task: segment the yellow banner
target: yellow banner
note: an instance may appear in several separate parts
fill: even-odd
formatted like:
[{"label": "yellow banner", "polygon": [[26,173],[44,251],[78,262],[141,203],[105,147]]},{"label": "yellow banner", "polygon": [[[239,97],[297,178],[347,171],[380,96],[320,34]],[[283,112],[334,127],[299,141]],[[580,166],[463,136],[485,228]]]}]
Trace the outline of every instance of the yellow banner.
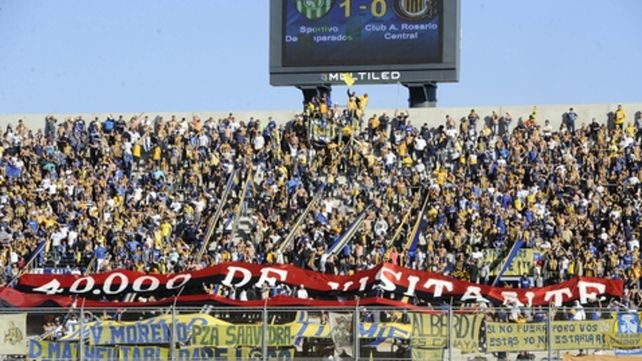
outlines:
[{"label": "yellow banner", "polygon": [[427,348],[413,347],[411,351],[412,361],[438,360],[443,360],[444,356],[444,348]]},{"label": "yellow banner", "polygon": [[619,349],[627,349],[642,348],[642,334],[629,334],[615,333],[611,333],[607,335],[607,341],[608,348]]},{"label": "yellow banner", "polygon": [[[182,348],[177,351],[178,361],[188,361],[217,360],[226,360],[230,361],[245,360],[255,360],[262,359],[262,347],[255,347],[220,348],[200,347],[194,346]],[[295,360],[295,350],[292,348],[269,348],[267,352],[267,360],[273,361],[282,360]]]},{"label": "yellow banner", "polygon": [[[205,314],[176,315],[176,340],[184,344],[191,340],[193,345],[230,347],[237,346],[251,346],[259,344],[262,337],[263,327],[259,324],[233,324]],[[171,341],[172,321],[171,315],[164,315],[143,320],[130,322],[106,321],[94,321],[83,326],[84,339],[88,341],[90,345],[150,345],[166,344]],[[331,329],[329,325],[300,320],[295,322],[281,325],[269,325],[268,330],[268,339],[270,346],[280,346],[289,347],[295,345],[296,341],[306,337],[327,338],[331,337]],[[364,338],[389,339],[408,339],[412,333],[410,324],[394,323],[361,323],[359,329],[359,337]],[[75,324],[71,329],[69,334],[63,337],[60,341],[80,341],[80,328]]]},{"label": "yellow banner", "polygon": [[[412,316],[411,348],[443,348],[448,346],[449,329],[448,314],[427,314],[413,313]],[[479,351],[479,335],[481,324],[484,317],[480,314],[471,314],[465,315],[453,314],[453,337],[454,347],[466,353]]]},{"label": "yellow banner", "polygon": [[[542,351],[548,349],[547,324],[543,322],[535,323],[512,323],[486,322],[486,352],[513,351]],[[553,350],[600,349],[607,348],[605,337],[612,329],[614,320],[589,320],[585,321],[553,321]]]},{"label": "yellow banner", "polygon": [[[28,360],[50,361],[67,360],[76,360],[78,357],[78,342],[51,342],[31,339],[29,341]],[[89,346],[85,345],[84,352],[84,361],[114,361],[118,360],[118,352],[117,348],[107,347]]]},{"label": "yellow banner", "polygon": [[[164,315],[135,322],[101,321],[95,321],[83,326],[84,332],[84,339],[89,341],[90,345],[112,345],[157,344],[165,344],[170,342],[172,315]],[[191,336],[191,330],[196,325],[227,325],[229,323],[206,314],[185,314],[187,315],[176,315],[176,337],[178,342],[185,342],[189,340]],[[63,341],[78,341],[80,338],[80,333],[79,326],[75,325],[72,329],[70,333],[61,339]]]},{"label": "yellow banner", "polygon": [[[518,251],[517,255],[513,260],[511,264],[504,274],[504,276],[520,276],[524,274],[531,274],[531,270],[534,265],[534,261],[541,255],[541,252],[534,249],[525,249],[523,248]],[[501,253],[498,249],[484,249],[484,261],[490,264],[497,261],[497,267],[491,270],[490,276],[495,276],[499,273],[501,261],[497,259],[501,257]]]},{"label": "yellow banner", "polygon": [[165,360],[169,360],[169,350],[168,348],[153,346],[119,346],[118,349],[119,361],[148,361]]},{"label": "yellow banner", "polygon": [[[110,347],[85,345],[83,361],[146,361],[169,360],[170,348],[153,346],[128,346]],[[211,359],[233,361],[257,359],[261,359],[262,353],[261,347],[216,348],[204,347],[184,347],[176,350],[177,361],[199,361]],[[51,342],[31,339],[29,343],[28,359],[40,361],[63,361],[76,360],[78,356],[78,342]],[[295,350],[291,348],[270,348],[267,355],[267,359],[272,361],[281,360],[294,360]]]},{"label": "yellow banner", "polygon": [[607,336],[607,343],[610,348],[621,349],[633,349],[642,348],[642,329],[641,324],[642,314],[634,312],[622,312],[617,314],[615,326]]}]

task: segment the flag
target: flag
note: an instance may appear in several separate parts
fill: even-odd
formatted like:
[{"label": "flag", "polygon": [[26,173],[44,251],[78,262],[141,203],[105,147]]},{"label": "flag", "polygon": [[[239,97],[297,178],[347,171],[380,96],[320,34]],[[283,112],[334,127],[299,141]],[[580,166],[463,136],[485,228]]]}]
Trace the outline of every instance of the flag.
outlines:
[{"label": "flag", "polygon": [[515,242],[512,247],[507,257],[495,279],[492,286],[496,286],[496,285],[503,275],[508,269],[518,254],[519,250],[523,247],[525,243],[523,240],[518,240],[520,241]]},{"label": "flag", "polygon": [[10,163],[7,163],[5,167],[5,174],[7,178],[19,178],[21,174],[21,169],[18,167]]},{"label": "flag", "polygon": [[354,322],[352,313],[343,313],[329,312],[328,315],[329,324],[331,329],[331,337],[335,348],[334,357],[340,358],[344,355],[352,356],[353,352],[354,336],[353,326]]},{"label": "flag", "polygon": [[404,247],[404,250],[407,250],[411,256],[414,256],[418,243],[420,235],[426,227],[428,222],[424,219],[424,215],[428,205],[429,197],[426,195],[424,202],[420,210],[416,221]]},{"label": "flag", "polygon": [[347,229],[342,235],[337,238],[333,244],[329,247],[325,253],[325,255],[329,255],[338,253],[341,251],[354,235],[361,225],[371,206],[368,206]]},{"label": "flag", "polygon": [[351,73],[344,73],[343,76],[343,80],[345,84],[349,87],[350,87],[356,82]]},{"label": "flag", "polygon": [[0,319],[0,340],[0,354],[5,355],[27,355],[27,336],[26,327],[27,313],[22,313],[20,314],[11,314],[13,315],[5,314]]}]

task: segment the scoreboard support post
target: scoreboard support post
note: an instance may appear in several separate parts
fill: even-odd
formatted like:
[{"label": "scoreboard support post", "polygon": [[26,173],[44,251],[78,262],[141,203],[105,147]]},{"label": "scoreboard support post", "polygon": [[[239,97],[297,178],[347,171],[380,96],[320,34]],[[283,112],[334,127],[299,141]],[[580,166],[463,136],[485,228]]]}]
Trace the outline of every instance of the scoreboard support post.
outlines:
[{"label": "scoreboard support post", "polygon": [[427,83],[423,84],[402,84],[407,87],[409,91],[409,96],[408,100],[410,108],[415,108],[436,107],[437,101],[436,95],[437,89],[437,83]]},{"label": "scoreboard support post", "polygon": [[330,99],[332,89],[330,85],[313,85],[309,86],[297,86],[297,88],[301,90],[303,94],[303,102],[304,108],[315,96],[321,99],[326,96],[326,99]]}]

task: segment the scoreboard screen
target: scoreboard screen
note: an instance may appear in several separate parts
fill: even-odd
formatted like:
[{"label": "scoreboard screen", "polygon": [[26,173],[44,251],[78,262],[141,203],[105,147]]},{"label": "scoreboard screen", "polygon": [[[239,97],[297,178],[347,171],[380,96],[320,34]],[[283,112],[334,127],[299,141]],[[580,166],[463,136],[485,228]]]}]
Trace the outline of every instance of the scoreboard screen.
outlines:
[{"label": "scoreboard screen", "polygon": [[459,49],[459,0],[270,0],[270,80],[272,85],[308,85],[342,83],[343,74],[351,73],[353,78],[359,83],[412,83],[458,81]]},{"label": "scoreboard screen", "polygon": [[284,66],[372,65],[403,63],[413,64],[442,62],[441,19],[443,0],[291,0],[284,2],[283,61]]}]

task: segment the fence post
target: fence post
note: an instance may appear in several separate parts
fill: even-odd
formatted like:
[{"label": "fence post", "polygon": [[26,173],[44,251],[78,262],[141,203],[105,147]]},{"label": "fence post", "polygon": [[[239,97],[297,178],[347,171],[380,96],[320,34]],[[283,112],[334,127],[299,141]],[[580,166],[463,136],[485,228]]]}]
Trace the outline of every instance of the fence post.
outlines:
[{"label": "fence post", "polygon": [[175,353],[176,351],[176,340],[177,342],[176,333],[176,304],[174,301],[174,303],[171,307],[171,324],[170,347],[170,354],[169,356],[170,360],[176,360],[177,358]]},{"label": "fence post", "polygon": [[353,347],[354,347],[353,351],[354,361],[358,361],[360,356],[359,331],[358,329],[359,325],[359,302],[357,301],[355,308],[353,320]]},{"label": "fence post", "polygon": [[552,308],[550,303],[548,308],[547,327],[547,333],[548,337],[547,341],[547,349],[548,361],[552,361],[553,359],[553,313]]},{"label": "fence post", "polygon": [[452,353],[454,345],[454,341],[452,335],[452,331],[454,326],[453,323],[453,311],[452,298],[451,301],[449,305],[448,306],[448,334],[447,332],[448,338],[448,361],[452,361],[453,358]]},{"label": "fence post", "polygon": [[82,303],[81,302],[80,314],[78,322],[80,332],[79,333],[78,351],[77,355],[78,357],[78,361],[80,361],[84,360],[84,299]]},{"label": "fence post", "polygon": [[263,361],[267,361],[268,351],[268,343],[267,339],[269,330],[268,328],[268,324],[269,320],[268,316],[267,299],[264,305],[263,310],[262,337],[261,341],[262,349],[262,359]]}]

